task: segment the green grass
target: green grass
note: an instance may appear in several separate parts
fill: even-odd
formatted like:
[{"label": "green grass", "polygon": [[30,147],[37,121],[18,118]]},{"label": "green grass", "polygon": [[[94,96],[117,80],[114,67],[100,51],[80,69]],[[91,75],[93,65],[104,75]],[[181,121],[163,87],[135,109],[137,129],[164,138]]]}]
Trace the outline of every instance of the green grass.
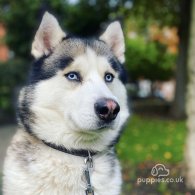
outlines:
[{"label": "green grass", "polygon": [[128,122],[126,126],[125,130],[117,147],[117,151],[122,164],[135,164],[146,161],[155,161],[159,163],[175,163],[179,162],[183,160],[184,149],[185,141],[187,130],[185,123],[185,121],[180,121],[166,120],[150,118],[134,115]]}]

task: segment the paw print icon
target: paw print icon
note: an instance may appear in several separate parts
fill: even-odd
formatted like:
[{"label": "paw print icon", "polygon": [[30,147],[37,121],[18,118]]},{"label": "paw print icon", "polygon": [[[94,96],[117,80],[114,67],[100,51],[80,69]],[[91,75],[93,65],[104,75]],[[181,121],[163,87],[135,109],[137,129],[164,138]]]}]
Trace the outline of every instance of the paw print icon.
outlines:
[{"label": "paw print icon", "polygon": [[151,173],[151,175],[154,176],[160,177],[164,177],[169,175],[169,169],[166,168],[165,165],[161,164],[157,164],[152,168]]}]

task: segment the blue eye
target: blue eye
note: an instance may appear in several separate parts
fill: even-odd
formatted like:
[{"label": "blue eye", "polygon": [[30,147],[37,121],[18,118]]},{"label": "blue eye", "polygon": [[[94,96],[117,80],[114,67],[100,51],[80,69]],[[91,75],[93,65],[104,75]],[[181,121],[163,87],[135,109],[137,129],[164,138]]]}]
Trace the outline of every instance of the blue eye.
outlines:
[{"label": "blue eye", "polygon": [[80,82],[81,81],[81,77],[80,77],[79,73],[75,72],[70,72],[66,74],[65,75],[65,76],[67,79],[72,81],[76,81]]},{"label": "blue eye", "polygon": [[105,82],[112,82],[114,78],[113,74],[109,73],[106,73],[104,78],[105,80]]}]

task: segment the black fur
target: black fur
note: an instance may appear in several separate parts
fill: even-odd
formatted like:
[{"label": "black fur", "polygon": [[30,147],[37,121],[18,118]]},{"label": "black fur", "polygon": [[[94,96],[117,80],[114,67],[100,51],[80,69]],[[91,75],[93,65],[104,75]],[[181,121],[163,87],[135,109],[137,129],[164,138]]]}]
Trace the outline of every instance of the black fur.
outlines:
[{"label": "black fur", "polygon": [[109,60],[109,61],[113,69],[117,72],[119,72],[119,78],[122,82],[124,84],[128,83],[127,82],[127,74],[125,69],[123,65],[114,57],[110,59]]},{"label": "black fur", "polygon": [[[71,57],[67,57],[56,59],[56,61],[51,61],[50,64],[45,64],[46,59],[48,62],[49,60],[49,59],[52,54],[52,53],[48,56],[44,56],[34,62],[32,65],[31,72],[30,70],[29,84],[34,84],[42,80],[48,79],[52,77],[56,74],[58,70],[62,70],[70,64],[73,60]],[[53,65],[50,65],[51,64]],[[48,66],[50,67],[47,67]]]},{"label": "black fur", "polygon": [[30,109],[31,102],[33,98],[33,91],[34,87],[32,86],[28,87],[26,87],[22,90],[24,90],[23,96],[21,102],[18,103],[17,114],[17,119],[19,123],[19,125],[22,125],[26,131],[30,133],[30,134],[34,134],[33,133],[32,127],[31,127],[35,120],[35,115]]},{"label": "black fur", "polygon": [[29,78],[29,84],[34,84],[40,81],[41,80],[49,79],[50,78],[55,75],[55,72],[51,70],[51,69],[46,72],[44,66],[45,59],[49,58],[50,54],[49,56],[44,55],[44,56],[40,58],[37,61],[36,59],[32,65]]}]

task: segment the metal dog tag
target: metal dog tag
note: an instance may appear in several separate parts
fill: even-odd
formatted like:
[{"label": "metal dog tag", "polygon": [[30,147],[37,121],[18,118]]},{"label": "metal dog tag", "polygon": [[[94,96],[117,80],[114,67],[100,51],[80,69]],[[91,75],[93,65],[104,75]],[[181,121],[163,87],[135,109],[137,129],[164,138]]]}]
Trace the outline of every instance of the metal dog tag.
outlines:
[{"label": "metal dog tag", "polygon": [[89,170],[86,169],[85,172],[85,176],[87,183],[87,187],[85,191],[86,193],[86,195],[94,195],[94,191],[92,185],[91,184]]},{"label": "metal dog tag", "polygon": [[91,186],[90,173],[92,171],[93,167],[93,160],[90,154],[90,153],[89,151],[89,155],[86,159],[85,157],[85,163],[87,166],[84,172],[86,181],[87,183],[87,187],[85,191],[86,193],[86,195],[94,195],[94,190],[92,184]]},{"label": "metal dog tag", "polygon": [[86,195],[94,195],[94,191],[90,189],[86,189],[85,193],[86,191]]}]

